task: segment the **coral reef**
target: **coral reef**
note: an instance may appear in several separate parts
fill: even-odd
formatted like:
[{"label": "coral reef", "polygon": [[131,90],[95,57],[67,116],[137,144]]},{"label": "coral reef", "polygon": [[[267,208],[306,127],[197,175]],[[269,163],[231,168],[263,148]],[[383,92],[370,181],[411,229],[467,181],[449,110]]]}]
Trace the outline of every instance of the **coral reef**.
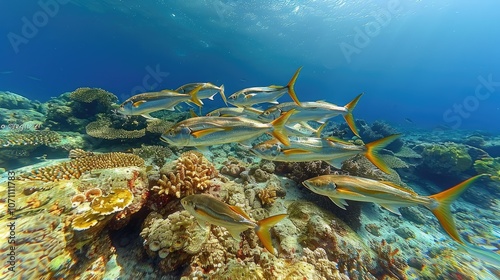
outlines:
[{"label": "coral reef", "polygon": [[378,264],[377,269],[373,270],[373,274],[380,279],[384,279],[388,276],[397,279],[406,279],[405,270],[408,266],[405,261],[397,256],[399,252],[399,248],[393,249],[384,239],[380,243],[372,242],[371,247],[377,254],[376,260]]},{"label": "coral reef", "polygon": [[86,103],[91,103],[97,100],[97,103],[101,103],[106,105],[110,105],[118,101],[118,98],[113,94],[102,89],[98,88],[81,87],[70,93],[69,97],[73,100]]},{"label": "coral reef", "polygon": [[312,161],[310,162],[294,162],[290,163],[286,162],[280,162],[276,163],[276,173],[287,177],[298,183],[313,177],[330,174],[332,173],[332,167],[327,163],[323,161]]},{"label": "coral reef", "polygon": [[48,130],[42,130],[38,131],[34,131],[12,132],[4,134],[0,134],[0,145],[4,147],[30,146],[35,146],[44,145],[48,146],[56,144],[61,141],[61,136],[57,132]]},{"label": "coral reef", "polygon": [[32,109],[35,107],[34,103],[30,100],[22,96],[12,92],[8,91],[0,91],[0,107],[6,109],[12,110],[13,109]]},{"label": "coral reef", "polygon": [[261,201],[262,205],[270,205],[274,203],[279,197],[285,197],[286,195],[286,190],[284,189],[274,181],[269,181],[265,188],[261,189],[257,192],[257,195]]},{"label": "coral reef", "polygon": [[478,174],[489,174],[493,180],[500,181],[500,157],[496,157],[498,158],[485,158],[477,160],[474,163],[474,168]]},{"label": "coral reef", "polygon": [[469,170],[472,166],[473,162],[466,146],[451,142],[441,144],[434,144],[424,145],[421,153],[423,160],[420,167],[427,172],[431,174],[444,175],[456,175]]},{"label": "coral reef", "polygon": [[64,162],[54,165],[33,170],[29,173],[20,175],[20,179],[29,180],[54,181],[71,179],[72,178],[80,178],[80,176],[86,172],[98,169],[133,166],[144,166],[144,160],[137,156],[132,154],[114,152],[101,154],[91,154],[87,156],[75,158],[68,162]]},{"label": "coral reef", "polygon": [[367,159],[364,156],[358,155],[343,162],[342,166],[342,170],[353,176],[357,176],[364,177],[377,180],[384,180],[393,182],[397,184],[402,184],[401,178],[399,177],[398,173],[393,170],[388,174],[384,173],[376,167]]},{"label": "coral reef", "polygon": [[151,212],[143,223],[143,229],[140,234],[144,241],[144,246],[148,255],[152,257],[157,257],[161,259],[161,266],[165,272],[174,270],[188,260],[194,255],[201,251],[202,247],[208,238],[209,231],[209,227],[202,228],[193,217],[186,210],[172,213],[164,220],[160,214],[155,212]]},{"label": "coral reef", "polygon": [[173,155],[172,150],[167,147],[156,145],[146,145],[142,144],[140,148],[136,148],[132,149],[132,153],[138,156],[145,160],[147,165],[151,165],[153,164],[161,168],[166,163],[167,159]]},{"label": "coral reef", "polygon": [[120,128],[115,128],[111,127],[112,123],[107,119],[102,119],[89,123],[85,128],[86,133],[91,136],[97,138],[110,140],[115,139],[127,139],[140,138],[145,136],[146,130],[145,128],[140,129],[136,130],[127,130]]},{"label": "coral reef", "polygon": [[[359,130],[360,135],[364,142],[367,143],[386,137],[393,134],[397,134],[397,131],[386,123],[381,121],[375,121],[370,127],[366,122],[362,120],[357,120],[356,123]],[[398,138],[388,145],[388,146],[385,148],[394,152],[397,152],[403,147],[404,143],[402,139]]]},{"label": "coral reef", "polygon": [[193,151],[184,152],[176,161],[163,167],[160,171],[161,176],[152,190],[159,196],[173,196],[179,198],[192,194],[199,193],[208,188],[212,179],[218,177],[218,172],[213,164],[208,161],[201,153]]}]

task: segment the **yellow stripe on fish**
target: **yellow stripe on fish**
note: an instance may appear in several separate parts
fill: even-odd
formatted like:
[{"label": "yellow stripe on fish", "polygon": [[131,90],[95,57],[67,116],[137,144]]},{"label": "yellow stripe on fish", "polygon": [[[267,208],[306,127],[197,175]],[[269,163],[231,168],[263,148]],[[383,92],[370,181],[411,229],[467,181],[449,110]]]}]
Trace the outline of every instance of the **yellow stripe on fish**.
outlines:
[{"label": "yellow stripe on fish", "polygon": [[196,195],[185,196],[181,201],[182,206],[190,213],[201,223],[208,223],[226,228],[235,240],[240,240],[240,233],[248,229],[253,229],[266,249],[271,253],[275,255],[278,253],[273,246],[269,230],[272,227],[288,215],[282,214],[269,217],[259,221],[254,221],[239,207],[229,205],[209,195],[203,194],[194,194]]}]

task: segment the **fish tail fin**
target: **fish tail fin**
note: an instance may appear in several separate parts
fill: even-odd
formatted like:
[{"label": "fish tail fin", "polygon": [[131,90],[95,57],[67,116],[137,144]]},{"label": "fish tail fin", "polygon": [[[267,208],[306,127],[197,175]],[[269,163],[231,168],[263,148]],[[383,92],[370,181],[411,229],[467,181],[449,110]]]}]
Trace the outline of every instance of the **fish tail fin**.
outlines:
[{"label": "fish tail fin", "polygon": [[223,84],[221,84],[220,88],[219,86],[219,91],[222,98],[226,106],[228,106],[227,100],[224,92],[225,89]]},{"label": "fish tail fin", "polygon": [[376,140],[365,145],[366,148],[365,157],[378,168],[384,172],[388,174],[390,173],[390,170],[386,163],[381,159],[378,153],[378,151],[379,151],[401,136],[400,134],[393,134],[381,139]]},{"label": "fish tail fin", "polygon": [[483,176],[488,176],[485,174],[481,174],[470,178],[460,183],[455,186],[437,194],[429,196],[437,201],[437,206],[433,207],[427,206],[432,212],[436,217],[445,231],[449,234],[451,238],[460,243],[464,245],[464,241],[461,238],[456,228],[455,223],[450,210],[450,205],[473,183],[478,179]]},{"label": "fish tail fin", "polygon": [[362,93],[357,96],[350,102],[344,107],[347,109],[347,114],[343,116],[345,120],[348,125],[353,133],[360,138],[358,130],[356,126],[354,118],[352,112],[356,106],[359,100],[364,93]]},{"label": "fish tail fin", "polygon": [[286,124],[291,115],[295,113],[294,109],[288,111],[275,120],[270,123],[273,127],[272,135],[282,143],[287,146],[291,145],[290,144],[286,130],[285,124]]},{"label": "fish tail fin", "polygon": [[296,92],[295,94],[294,86],[297,78],[302,68],[302,66],[296,70],[296,71],[287,85],[288,91],[290,96],[294,101],[297,105],[301,106],[301,104],[297,97]]},{"label": "fish tail fin", "polygon": [[203,105],[203,102],[198,98],[198,94],[199,90],[204,86],[200,85],[198,86],[188,93],[191,97],[190,102],[194,103],[195,104],[200,107],[204,106]]},{"label": "fish tail fin", "polygon": [[270,228],[272,227],[279,222],[288,215],[286,214],[280,214],[263,219],[257,222],[256,233],[262,243],[267,250],[274,255],[277,253],[274,247],[273,248],[270,232]]}]

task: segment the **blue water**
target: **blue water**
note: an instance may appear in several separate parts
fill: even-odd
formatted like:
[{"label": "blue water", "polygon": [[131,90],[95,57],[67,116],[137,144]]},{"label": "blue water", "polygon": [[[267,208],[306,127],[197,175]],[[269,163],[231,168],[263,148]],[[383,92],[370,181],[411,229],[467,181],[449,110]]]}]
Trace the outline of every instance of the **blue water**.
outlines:
[{"label": "blue water", "polygon": [[[500,116],[500,24],[497,18],[500,5],[498,1],[320,1],[147,1],[89,0],[66,1],[47,0],[43,1],[0,1],[0,32],[3,36],[0,42],[0,90],[8,90],[42,102],[82,86],[105,88],[123,100],[138,92],[177,87],[185,83],[207,81],[225,85],[227,94],[249,86],[284,85],[299,66],[304,66],[296,85],[297,94],[302,101],[324,100],[343,105],[361,92],[365,92],[354,113],[355,117],[370,121],[385,120],[391,123],[431,128],[438,126],[466,129],[500,130],[496,122]],[[219,99],[209,107],[223,105]],[[160,72],[154,78],[150,73],[155,71]]]}]

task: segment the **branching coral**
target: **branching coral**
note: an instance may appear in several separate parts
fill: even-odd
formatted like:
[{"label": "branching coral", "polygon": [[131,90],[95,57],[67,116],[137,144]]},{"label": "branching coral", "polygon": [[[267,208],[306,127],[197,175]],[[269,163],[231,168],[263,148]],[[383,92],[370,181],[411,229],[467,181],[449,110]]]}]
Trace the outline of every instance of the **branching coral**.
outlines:
[{"label": "branching coral", "polygon": [[193,151],[189,151],[184,153],[174,162],[174,166],[168,166],[161,169],[161,178],[158,180],[157,185],[152,188],[158,195],[168,195],[180,198],[192,194],[198,193],[206,189],[209,185],[211,179],[218,177],[218,172],[213,164],[208,161],[201,153]]},{"label": "branching coral", "polygon": [[117,139],[127,139],[140,138],[145,135],[146,129],[132,130],[127,130],[119,128],[115,128],[111,127],[112,123],[107,119],[98,120],[90,123],[86,126],[86,133],[92,137],[110,140]]},{"label": "branching coral", "polygon": [[377,259],[378,266],[377,270],[373,271],[372,273],[377,276],[382,277],[386,275],[393,278],[398,279],[406,279],[404,271],[408,266],[404,259],[398,257],[399,249],[392,249],[390,245],[384,240],[382,240],[381,243],[372,242],[372,248],[377,254]]},{"label": "branching coral", "polygon": [[31,171],[31,173],[20,175],[21,179],[31,180],[52,181],[65,180],[73,178],[79,178],[83,173],[97,169],[133,166],[143,166],[145,161],[135,155],[126,153],[112,152],[113,153],[99,154],[94,154],[84,157],[75,158],[68,162],[65,162],[51,166],[45,167]]},{"label": "branching coral", "polygon": [[278,197],[283,197],[286,195],[286,191],[275,183],[276,182],[269,182],[265,188],[259,190],[257,194],[263,205],[270,205],[274,203]]},{"label": "branching coral", "polygon": [[97,100],[99,102],[105,104],[110,104],[118,101],[118,98],[113,94],[102,89],[98,88],[93,88],[84,87],[74,90],[69,96],[70,98],[77,101],[86,103],[90,103]]},{"label": "branching coral", "polygon": [[4,147],[21,146],[35,146],[44,145],[48,146],[59,143],[61,140],[61,136],[57,132],[48,130],[42,130],[38,131],[30,131],[24,132],[8,133],[0,136],[0,145]]}]

